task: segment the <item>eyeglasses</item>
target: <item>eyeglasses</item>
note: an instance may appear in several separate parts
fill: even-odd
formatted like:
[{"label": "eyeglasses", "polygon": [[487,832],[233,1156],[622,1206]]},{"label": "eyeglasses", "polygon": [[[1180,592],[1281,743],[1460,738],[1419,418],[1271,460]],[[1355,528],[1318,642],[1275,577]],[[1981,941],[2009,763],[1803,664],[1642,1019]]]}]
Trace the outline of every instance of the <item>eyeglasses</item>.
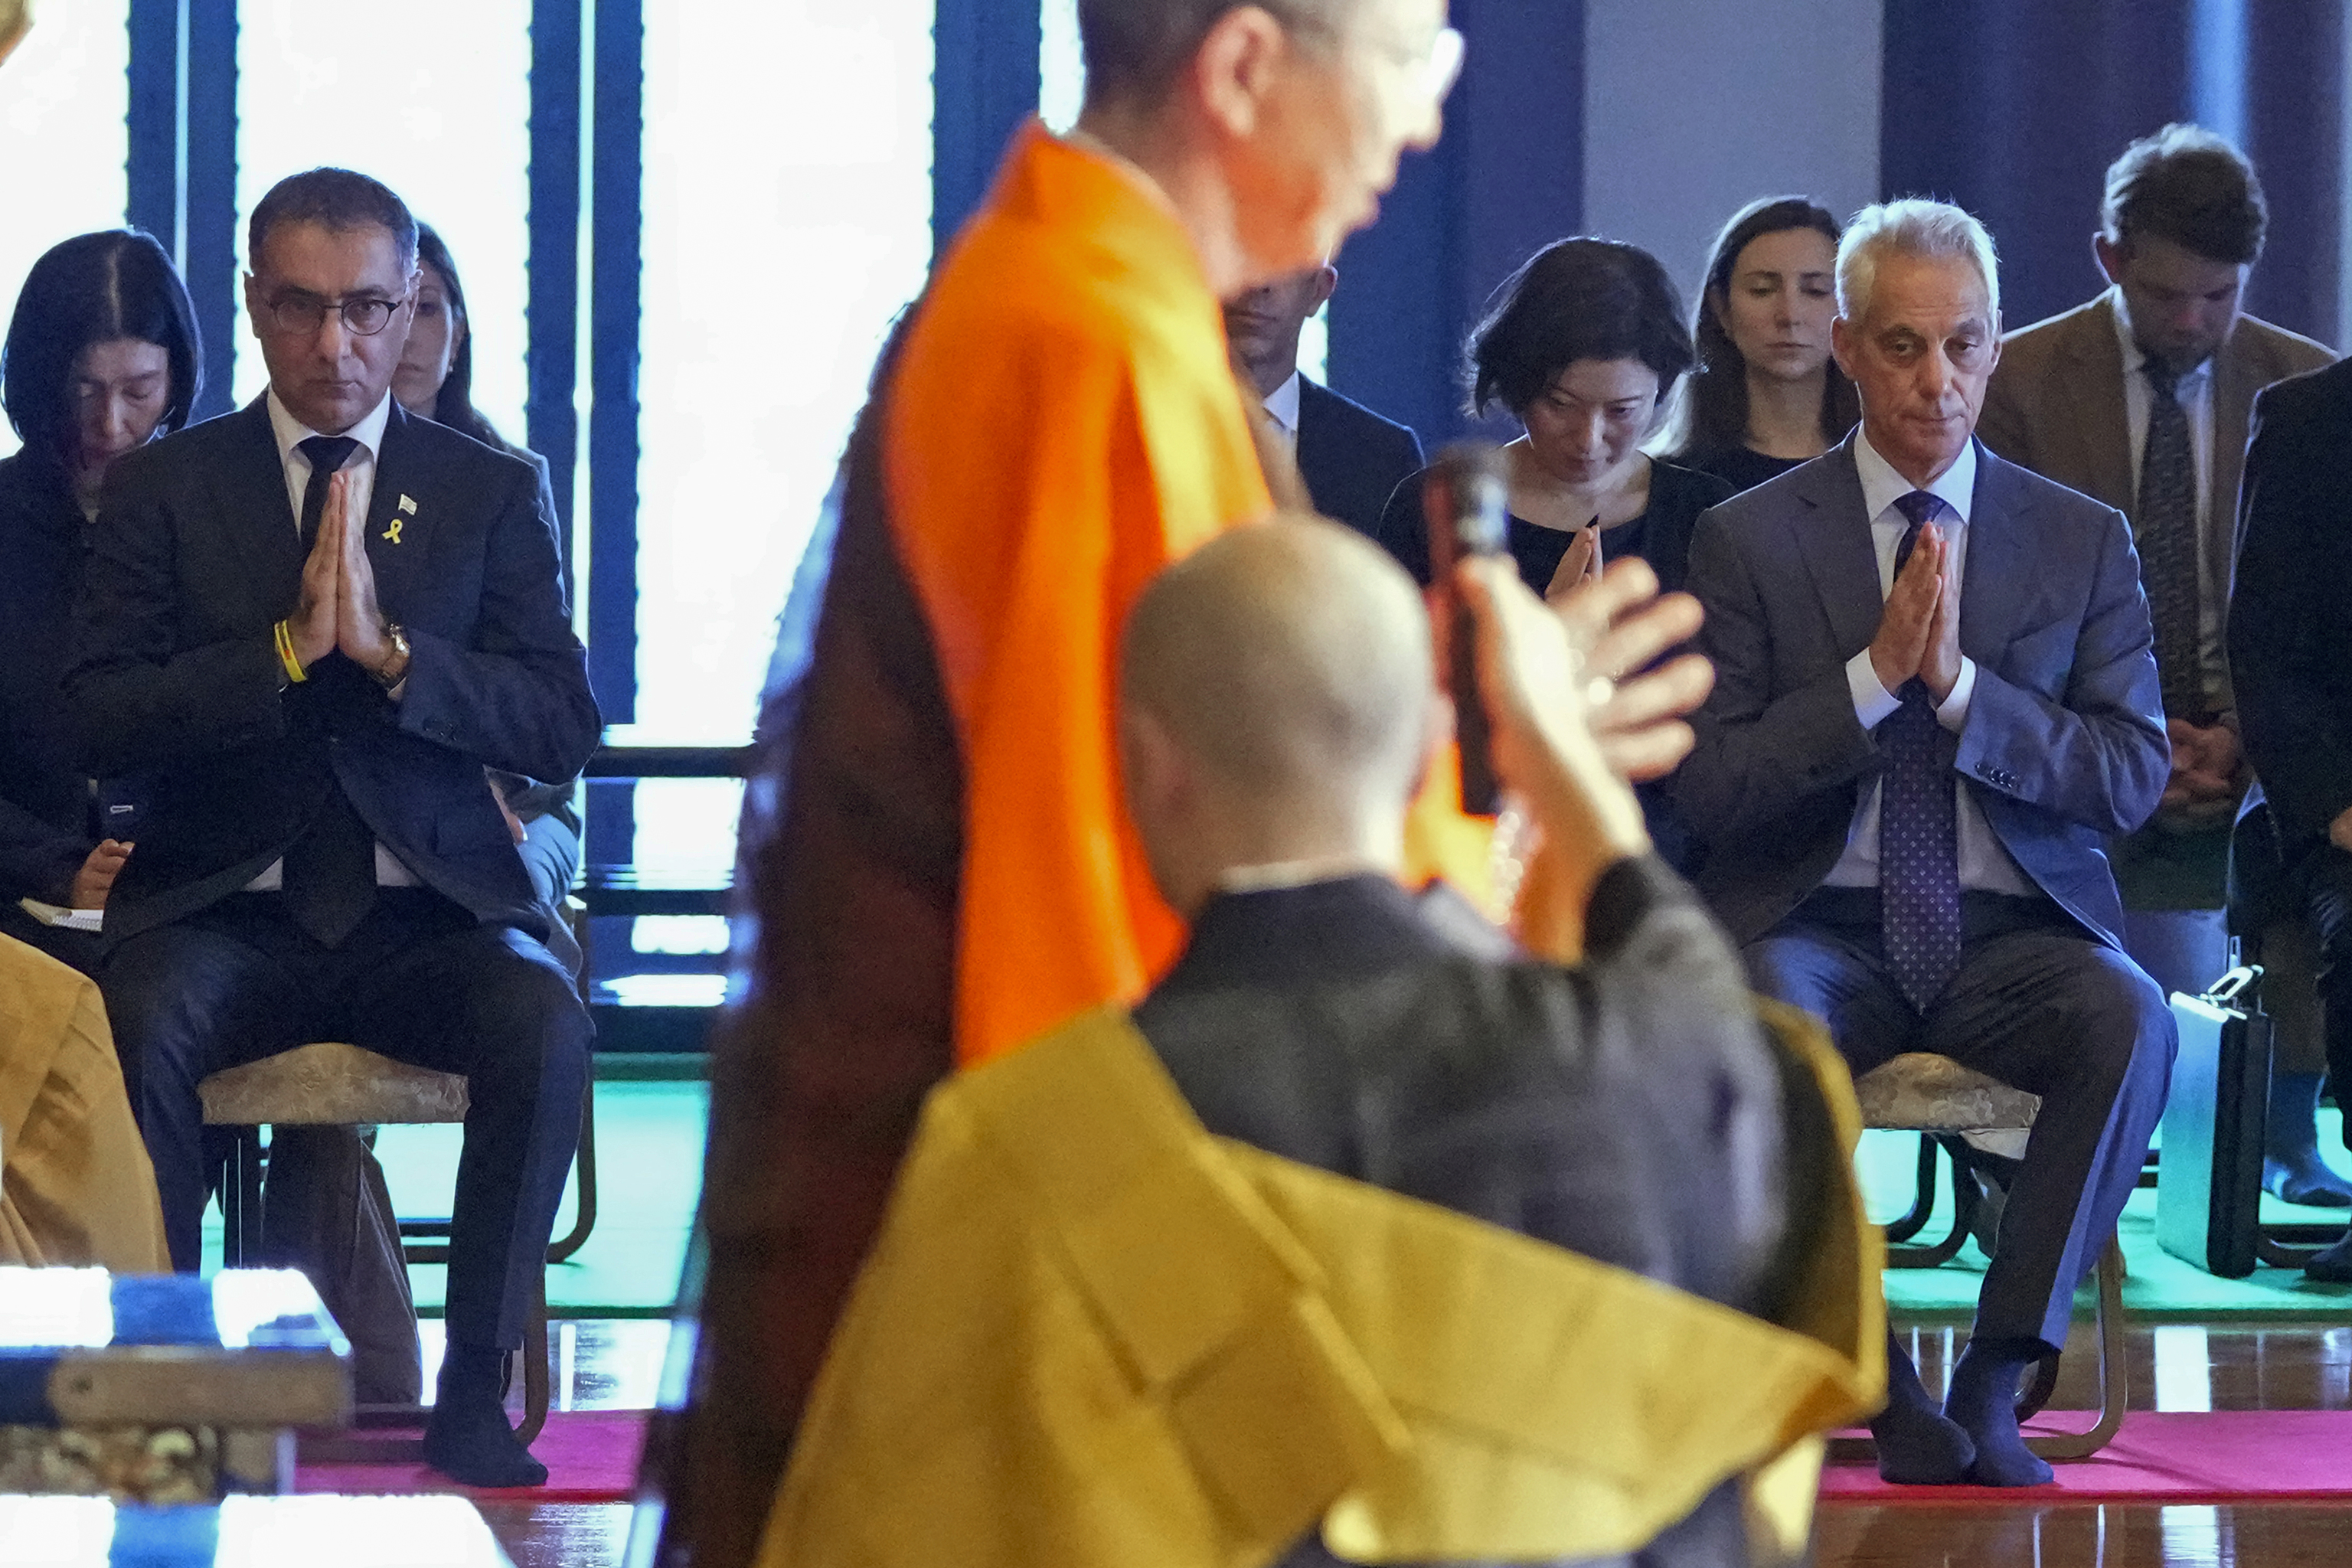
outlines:
[{"label": "eyeglasses", "polygon": [[[1412,77],[1421,97],[1431,105],[1441,104],[1459,79],[1465,61],[1466,47],[1464,34],[1450,26],[1434,32],[1425,45],[1409,42],[1389,33],[1374,30],[1359,35],[1364,42],[1380,54],[1391,67]],[[1292,15],[1277,10],[1286,26],[1295,33],[1305,33],[1336,40],[1344,36],[1328,21],[1314,15]]]},{"label": "eyeglasses", "polygon": [[363,296],[335,302],[299,293],[282,298],[267,307],[270,318],[278,330],[290,335],[315,335],[331,312],[339,316],[345,328],[355,335],[371,337],[381,333],[407,301]]},{"label": "eyeglasses", "polygon": [[1387,47],[1391,58],[1401,67],[1416,71],[1423,92],[1432,101],[1442,102],[1457,81],[1465,62],[1466,49],[1465,37],[1457,28],[1445,27],[1435,33],[1426,53],[1399,44]]}]

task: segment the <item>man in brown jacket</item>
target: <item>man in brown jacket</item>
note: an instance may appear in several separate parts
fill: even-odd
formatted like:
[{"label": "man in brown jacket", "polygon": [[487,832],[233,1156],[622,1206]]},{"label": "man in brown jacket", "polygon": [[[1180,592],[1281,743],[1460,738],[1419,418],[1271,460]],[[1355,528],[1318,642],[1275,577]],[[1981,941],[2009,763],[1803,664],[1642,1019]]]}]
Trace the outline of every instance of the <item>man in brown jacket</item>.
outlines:
[{"label": "man in brown jacket", "polygon": [[[2126,949],[2168,991],[2199,992],[2227,966],[2222,902],[2231,826],[2247,783],[2224,645],[2239,486],[2253,398],[2266,384],[2332,362],[2324,345],[2242,312],[2242,288],[2262,247],[2267,213],[2258,176],[2242,153],[2219,134],[2176,123],[2132,143],[2108,170],[2095,255],[2112,287],[2086,304],[2007,335],[1985,404],[1979,433],[1997,454],[2124,510],[2132,522],[2151,614],[2175,766],[2155,819],[2110,847],[2126,910]],[[2284,1063],[2273,1100],[2266,1181],[2275,1192],[2307,1201],[2352,1204],[2352,1193],[2317,1158],[2313,1122],[2316,1064]]]}]

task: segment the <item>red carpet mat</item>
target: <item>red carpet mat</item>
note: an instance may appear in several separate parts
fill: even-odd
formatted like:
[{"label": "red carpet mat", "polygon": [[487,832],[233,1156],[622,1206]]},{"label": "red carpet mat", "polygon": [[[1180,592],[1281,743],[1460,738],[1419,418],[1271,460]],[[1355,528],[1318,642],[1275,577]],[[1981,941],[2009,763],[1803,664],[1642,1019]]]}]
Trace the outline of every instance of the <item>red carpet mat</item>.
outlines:
[{"label": "red carpet mat", "polygon": [[[479,1498],[549,1503],[601,1503],[631,1501],[647,1416],[642,1412],[551,1413],[531,1450],[550,1470],[548,1484],[538,1489],[490,1489],[467,1488],[447,1479],[418,1459],[391,1462],[314,1461],[306,1457],[297,1464],[296,1491],[355,1495],[451,1493]],[[422,1431],[387,1431],[355,1434],[363,1438],[420,1439]]]},{"label": "red carpet mat", "polygon": [[[2093,1458],[2055,1465],[2055,1482],[2039,1489],[1896,1486],[1885,1483],[1871,1466],[1832,1464],[1825,1468],[1821,1495],[1824,1504],[2011,1504],[2029,1499],[2074,1502],[2131,1501],[2187,1504],[2262,1500],[2320,1501],[2352,1500],[2352,1411],[2131,1413],[2116,1439]],[[2096,1417],[2090,1412],[2052,1412],[2028,1424],[2028,1433],[2087,1429]]]}]

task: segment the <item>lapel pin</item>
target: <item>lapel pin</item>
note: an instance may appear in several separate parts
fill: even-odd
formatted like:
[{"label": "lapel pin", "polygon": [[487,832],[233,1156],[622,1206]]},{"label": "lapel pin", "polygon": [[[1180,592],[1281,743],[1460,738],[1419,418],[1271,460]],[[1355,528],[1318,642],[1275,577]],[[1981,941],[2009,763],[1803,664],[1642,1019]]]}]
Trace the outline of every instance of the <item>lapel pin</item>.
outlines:
[{"label": "lapel pin", "polygon": [[417,512],[416,501],[404,493],[398,498],[397,509],[400,512],[412,516]]},{"label": "lapel pin", "polygon": [[386,530],[382,537],[391,544],[397,545],[402,542],[401,536],[404,520],[396,517],[390,521]]}]

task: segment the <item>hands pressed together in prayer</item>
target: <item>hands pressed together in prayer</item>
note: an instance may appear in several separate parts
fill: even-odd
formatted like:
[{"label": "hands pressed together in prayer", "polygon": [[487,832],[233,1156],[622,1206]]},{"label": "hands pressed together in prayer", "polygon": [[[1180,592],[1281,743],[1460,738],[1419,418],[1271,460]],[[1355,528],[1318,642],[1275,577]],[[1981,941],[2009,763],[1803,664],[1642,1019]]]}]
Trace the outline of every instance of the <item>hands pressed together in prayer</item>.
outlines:
[{"label": "hands pressed together in prayer", "polygon": [[1916,676],[1938,705],[1948,699],[1958,681],[1961,667],[1958,607],[1958,582],[1953,571],[1949,538],[1942,529],[1932,523],[1922,526],[1912,552],[1889,592],[1869,653],[1874,671],[1886,692],[1895,694]]},{"label": "hands pressed together in prayer", "polygon": [[306,668],[337,650],[389,687],[404,672],[405,658],[392,640],[389,623],[378,605],[372,565],[364,546],[364,525],[348,519],[348,476],[340,472],[332,478],[316,540],[303,568],[299,600],[288,623],[295,655]]}]

